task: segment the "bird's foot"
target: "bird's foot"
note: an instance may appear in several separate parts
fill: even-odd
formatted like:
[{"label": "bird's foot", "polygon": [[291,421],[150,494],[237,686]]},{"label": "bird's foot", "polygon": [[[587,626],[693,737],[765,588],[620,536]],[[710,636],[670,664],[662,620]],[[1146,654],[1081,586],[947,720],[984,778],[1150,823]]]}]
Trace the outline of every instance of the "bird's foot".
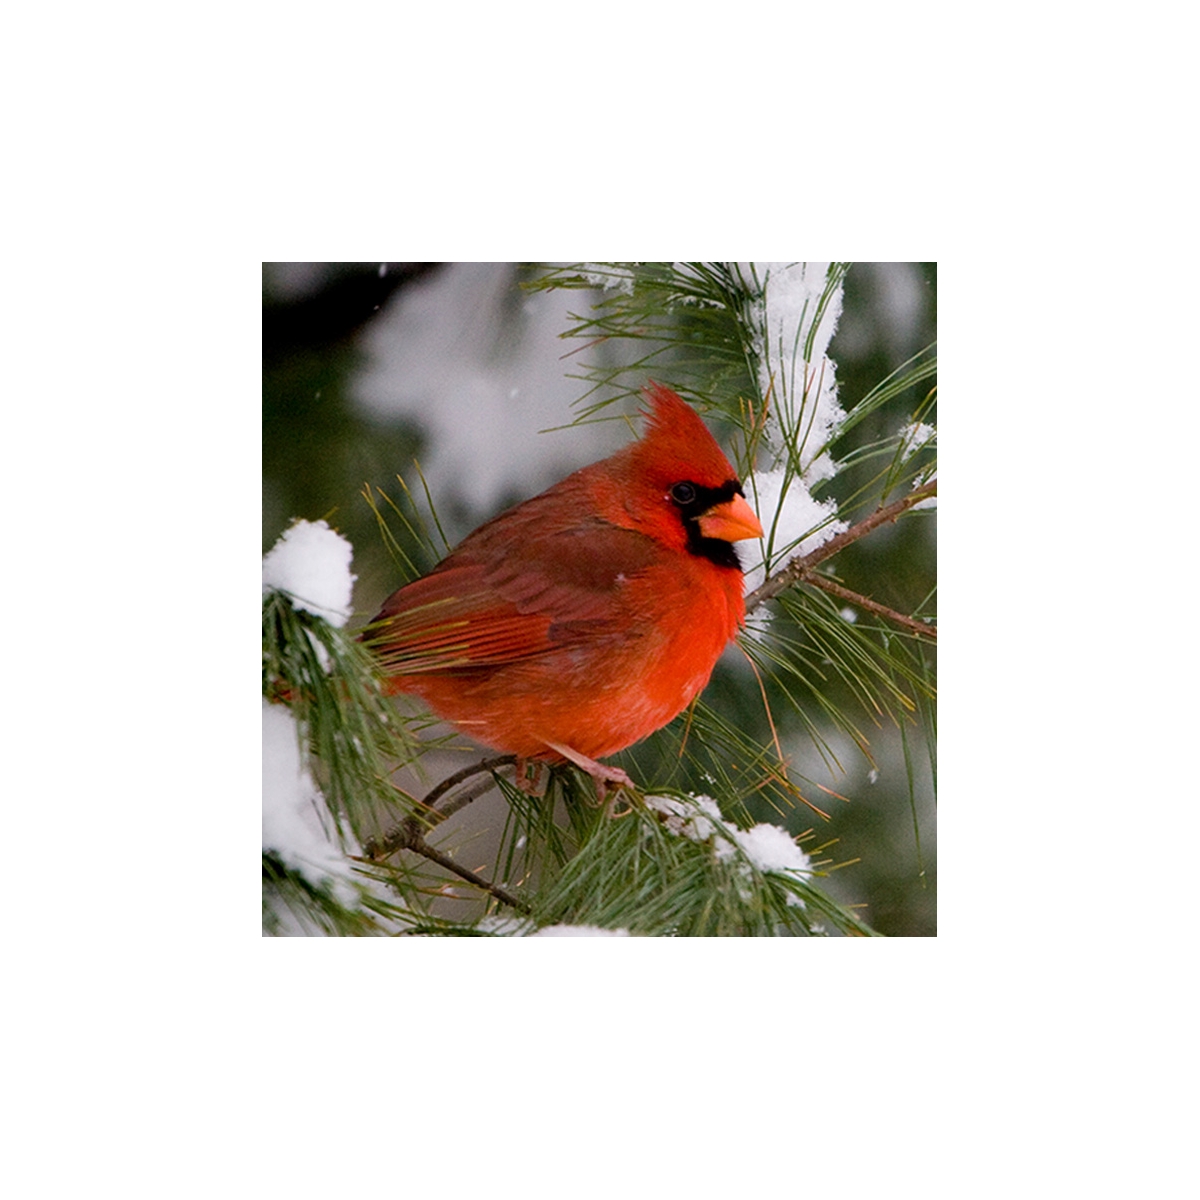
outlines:
[{"label": "bird's foot", "polygon": [[548,748],[588,773],[596,783],[598,800],[602,805],[608,799],[610,788],[616,792],[623,788],[634,790],[634,785],[629,775],[622,769],[605,765],[561,744],[547,743]]},{"label": "bird's foot", "polygon": [[528,795],[537,796],[544,794],[544,788],[542,784],[542,764],[536,760],[518,758],[515,767],[515,783],[519,790]]}]

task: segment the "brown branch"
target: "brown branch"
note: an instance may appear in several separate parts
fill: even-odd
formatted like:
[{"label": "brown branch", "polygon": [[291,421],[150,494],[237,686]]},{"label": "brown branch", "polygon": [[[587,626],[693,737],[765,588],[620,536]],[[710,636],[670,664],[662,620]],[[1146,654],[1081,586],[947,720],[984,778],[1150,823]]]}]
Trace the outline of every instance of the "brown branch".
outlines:
[{"label": "brown branch", "polygon": [[491,788],[493,780],[480,781],[482,786],[469,789],[440,810],[435,807],[438,801],[456,786],[475,775],[485,772],[490,774],[501,767],[515,763],[515,756],[505,755],[482,760],[456,772],[436,785],[420,803],[420,807],[401,823],[379,838],[368,839],[363,848],[364,858],[373,862],[381,861],[401,849],[411,848],[414,841],[422,837],[424,830],[433,828]]},{"label": "brown branch", "polygon": [[527,913],[531,910],[526,903],[510,893],[499,885],[490,882],[471,870],[460,865],[448,855],[427,843],[420,834],[405,847],[438,864],[470,883],[492,895],[503,903],[519,911]]},{"label": "brown branch", "polygon": [[880,509],[847,530],[835,536],[807,555],[793,558],[746,598],[746,610],[747,616],[762,604],[798,583],[816,583],[815,567],[881,525],[891,522],[920,502],[937,494],[937,483],[935,479],[915,489],[906,497]]},{"label": "brown branch", "polygon": [[900,613],[836,583],[827,576],[813,574],[803,579],[805,583],[823,590],[858,607],[874,613],[902,627],[915,635],[937,641],[937,627]]},{"label": "brown branch", "polygon": [[[474,775],[484,772],[490,773],[502,767],[516,763],[516,755],[502,755],[482,760],[460,770],[442,781],[432,789],[422,802],[426,808],[434,809],[438,801],[443,796],[459,784]],[[464,805],[459,804],[453,807],[449,806],[440,812],[443,819]]]},{"label": "brown branch", "polygon": [[409,850],[438,864],[517,910],[528,913],[528,906],[503,888],[490,882],[475,872],[460,865],[446,853],[428,844],[424,835],[426,829],[431,829],[495,785],[491,777],[480,780],[440,809],[434,806],[450,791],[475,775],[492,772],[516,761],[514,756],[506,755],[486,759],[462,769],[443,780],[431,790],[421,803],[421,808],[380,838],[367,840],[360,861],[376,864],[400,850]]}]

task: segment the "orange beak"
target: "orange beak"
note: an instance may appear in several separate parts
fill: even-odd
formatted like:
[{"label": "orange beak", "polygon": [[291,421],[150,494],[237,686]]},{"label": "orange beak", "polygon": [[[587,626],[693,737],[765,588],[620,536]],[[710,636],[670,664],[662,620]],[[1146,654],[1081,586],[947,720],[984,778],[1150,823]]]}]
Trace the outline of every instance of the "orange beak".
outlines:
[{"label": "orange beak", "polygon": [[698,525],[704,537],[718,539],[730,542],[763,536],[763,529],[753,510],[743,496],[735,495],[732,499],[715,506],[698,518]]}]

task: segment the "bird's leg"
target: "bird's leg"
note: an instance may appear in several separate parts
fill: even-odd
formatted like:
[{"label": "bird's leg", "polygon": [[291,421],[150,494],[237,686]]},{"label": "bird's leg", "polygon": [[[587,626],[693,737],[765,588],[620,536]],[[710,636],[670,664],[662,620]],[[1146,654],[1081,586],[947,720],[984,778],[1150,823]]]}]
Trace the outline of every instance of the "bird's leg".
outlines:
[{"label": "bird's leg", "polygon": [[611,784],[617,788],[626,787],[633,789],[633,782],[627,773],[619,768],[607,766],[580,753],[562,744],[547,742],[548,748],[582,769],[592,777],[596,784],[599,801],[604,804]]},{"label": "bird's leg", "polygon": [[532,796],[540,795],[539,786],[541,782],[541,764],[537,760],[517,758],[515,772],[515,782],[520,791]]}]

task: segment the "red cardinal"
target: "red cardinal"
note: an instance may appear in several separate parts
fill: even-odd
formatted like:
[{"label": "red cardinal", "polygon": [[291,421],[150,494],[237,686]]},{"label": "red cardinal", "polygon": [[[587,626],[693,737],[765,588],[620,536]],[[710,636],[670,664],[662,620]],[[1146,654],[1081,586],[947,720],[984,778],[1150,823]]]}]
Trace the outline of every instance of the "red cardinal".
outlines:
[{"label": "red cardinal", "polygon": [[574,763],[589,772],[599,784],[631,782],[624,772],[595,761],[647,737],[681,712],[707,684],[716,661],[744,619],[743,576],[733,542],[763,535],[729,461],[696,413],[668,387],[648,385],[648,426],[642,439],[494,518],[473,532],[429,574],[394,592],[362,636],[388,675],[388,690],[416,694],[436,713],[485,745],[527,759]]}]

